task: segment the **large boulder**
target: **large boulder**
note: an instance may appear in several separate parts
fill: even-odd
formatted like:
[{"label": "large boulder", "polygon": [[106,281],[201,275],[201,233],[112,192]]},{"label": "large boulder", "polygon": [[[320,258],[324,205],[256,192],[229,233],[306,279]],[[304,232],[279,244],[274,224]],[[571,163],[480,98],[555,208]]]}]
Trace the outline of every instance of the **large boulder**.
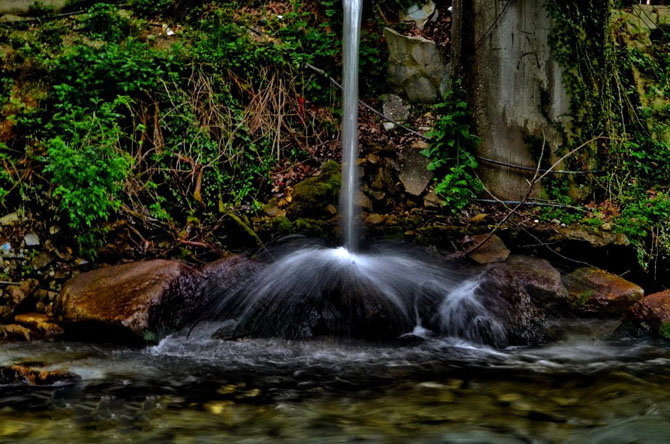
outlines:
[{"label": "large boulder", "polygon": [[[546,334],[544,313],[533,304],[530,296],[514,272],[501,268],[490,268],[481,276],[481,282],[475,291],[475,294],[487,312],[497,324],[497,336],[488,338],[487,343],[501,348],[512,345],[535,345],[544,342]],[[480,317],[482,313],[478,313],[473,321]]]},{"label": "large boulder", "polygon": [[101,340],[142,340],[151,342],[155,341],[161,336],[184,325],[192,319],[194,312],[203,305],[197,290],[199,278],[193,269],[179,262],[166,260],[153,260],[107,267],[84,273],[68,281],[56,301],[54,311],[67,333],[72,333]]},{"label": "large boulder", "polygon": [[670,339],[670,290],[666,290],[661,292],[652,294],[641,299],[632,306],[626,315],[624,324],[630,327],[635,327],[639,332],[666,339]]},{"label": "large boulder", "polygon": [[569,304],[568,296],[568,292],[563,284],[560,272],[553,267],[547,260],[518,255],[512,255],[505,262],[492,264],[489,267],[500,268],[511,273],[530,296],[534,304],[543,309],[551,313],[558,313],[568,308]]},{"label": "large boulder", "polygon": [[568,291],[570,304],[575,310],[586,313],[598,315],[622,315],[636,302],[644,297],[644,290],[637,285],[621,277],[594,267],[583,267],[563,277],[563,283]]},{"label": "large boulder", "polygon": [[263,269],[264,265],[260,262],[255,261],[243,255],[234,255],[228,257],[222,258],[206,265],[201,269],[202,277],[197,290],[201,297],[214,311],[213,316],[221,316],[226,317],[224,300],[226,295],[239,289],[246,285],[255,275]]}]

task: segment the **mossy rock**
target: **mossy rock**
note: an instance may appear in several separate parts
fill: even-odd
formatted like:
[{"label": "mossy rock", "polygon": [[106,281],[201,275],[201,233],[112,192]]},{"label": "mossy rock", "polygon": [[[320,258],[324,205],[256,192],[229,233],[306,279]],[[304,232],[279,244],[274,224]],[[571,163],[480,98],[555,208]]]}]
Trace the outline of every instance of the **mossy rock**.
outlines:
[{"label": "mossy rock", "polygon": [[264,238],[270,239],[295,234],[302,234],[310,237],[329,238],[334,238],[337,233],[337,225],[335,220],[326,221],[317,219],[301,218],[292,221],[284,216],[279,216],[274,218],[266,218],[256,224],[256,231]]},{"label": "mossy rock", "polygon": [[302,181],[295,186],[291,201],[286,210],[286,216],[291,220],[296,220],[302,218],[324,220],[334,217],[327,210],[328,205],[337,205],[338,198],[341,182],[339,165],[333,161],[328,161],[323,166],[321,174],[317,177],[310,178]]}]

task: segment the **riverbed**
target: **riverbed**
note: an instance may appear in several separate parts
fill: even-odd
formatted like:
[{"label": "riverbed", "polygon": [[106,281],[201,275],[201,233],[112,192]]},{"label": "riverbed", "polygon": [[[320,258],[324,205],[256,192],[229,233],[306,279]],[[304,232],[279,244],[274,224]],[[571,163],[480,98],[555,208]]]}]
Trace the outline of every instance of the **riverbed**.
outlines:
[{"label": "riverbed", "polygon": [[610,324],[592,320],[566,327],[568,334],[542,347],[497,350],[447,338],[411,338],[395,344],[336,343],[328,340],[294,341],[263,339],[228,341],[210,339],[204,334],[187,336],[183,332],[164,339],[158,345],[141,348],[64,342],[4,345],[0,350],[0,366],[22,364],[44,370],[64,369],[81,378],[38,387],[19,382],[0,386],[0,442],[279,442],[506,442],[663,442],[670,434],[670,349],[660,343],[609,339]]}]

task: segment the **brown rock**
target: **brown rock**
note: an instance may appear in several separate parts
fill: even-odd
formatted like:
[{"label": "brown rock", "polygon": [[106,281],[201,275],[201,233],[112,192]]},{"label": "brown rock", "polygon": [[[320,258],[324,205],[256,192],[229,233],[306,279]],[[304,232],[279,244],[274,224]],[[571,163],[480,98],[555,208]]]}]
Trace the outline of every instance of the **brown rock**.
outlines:
[{"label": "brown rock", "polygon": [[[505,261],[509,257],[510,252],[500,238],[496,235],[492,235],[485,243],[470,254],[469,258],[482,265],[492,263]],[[476,235],[471,237],[470,247],[476,246],[485,239],[489,235],[483,234],[481,235]]]},{"label": "brown rock", "polygon": [[[54,311],[68,331],[83,333],[89,336],[98,334],[103,340],[126,340],[142,338],[146,341],[156,341],[159,335],[182,326],[192,318],[193,311],[202,305],[195,291],[197,282],[193,269],[175,261],[161,260],[153,260],[103,268],[84,273],[68,281],[55,302]],[[92,324],[97,326],[94,330],[89,329]]]},{"label": "brown rock", "polygon": [[31,333],[29,329],[25,327],[19,325],[13,324],[8,325],[0,325],[0,338],[7,340],[20,340],[31,341]]},{"label": "brown rock", "polygon": [[530,296],[534,304],[540,307],[551,310],[560,310],[568,307],[568,292],[562,282],[561,275],[547,260],[517,255],[512,255],[504,262],[490,265],[490,267],[501,268],[511,273],[523,287]]},{"label": "brown rock", "polygon": [[442,207],[444,201],[432,191],[429,191],[424,198],[424,207],[429,208],[437,208]]},{"label": "brown rock", "polygon": [[23,313],[15,316],[15,322],[29,327],[37,331],[46,337],[52,337],[62,335],[63,331],[61,327],[51,321],[47,315],[40,313]]},{"label": "brown rock", "polygon": [[28,279],[21,282],[17,285],[11,285],[7,286],[2,296],[4,300],[3,308],[0,312],[0,319],[10,319],[16,308],[24,301],[33,294],[39,283],[36,279]]},{"label": "brown rock", "polygon": [[427,188],[434,176],[434,172],[427,169],[430,160],[416,151],[408,150],[404,150],[399,157],[400,162],[399,173],[399,178],[407,193],[416,196],[421,195]]},{"label": "brown rock", "polygon": [[662,337],[666,339],[670,339],[670,290],[666,290],[661,292],[652,294],[641,299],[631,306],[630,310],[627,314],[626,319],[640,326],[646,326],[650,333],[656,336]]},{"label": "brown rock", "polygon": [[622,314],[628,310],[633,304],[644,296],[644,289],[618,276],[594,267],[583,267],[563,277],[563,283],[568,291],[571,306],[577,310],[589,313],[615,315]]},{"label": "brown rock", "polygon": [[377,226],[382,224],[386,222],[387,218],[385,215],[375,213],[368,215],[365,219],[365,224],[368,226]]},{"label": "brown rock", "polygon": [[356,192],[355,201],[356,205],[368,211],[372,209],[372,203],[368,196],[364,195],[366,194],[359,190]]},{"label": "brown rock", "polygon": [[31,385],[51,385],[57,383],[70,383],[78,381],[81,378],[77,375],[63,370],[47,370],[34,368],[24,365],[13,365],[6,367],[0,367],[0,384],[12,384],[21,383]]}]

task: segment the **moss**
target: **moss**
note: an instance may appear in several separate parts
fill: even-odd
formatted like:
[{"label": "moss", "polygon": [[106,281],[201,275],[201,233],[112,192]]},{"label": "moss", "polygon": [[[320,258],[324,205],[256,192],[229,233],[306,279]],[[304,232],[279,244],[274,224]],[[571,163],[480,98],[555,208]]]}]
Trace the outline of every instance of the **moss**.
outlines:
[{"label": "moss", "polygon": [[670,339],[670,322],[663,322],[660,327],[658,332],[660,337],[664,338],[665,339]]},{"label": "moss", "polygon": [[576,308],[583,307],[593,296],[594,295],[592,290],[587,290],[577,294],[576,298],[572,301],[572,305]]},{"label": "moss", "polygon": [[336,204],[341,184],[339,165],[333,161],[327,161],[322,168],[322,173],[317,177],[310,178],[298,183],[295,187],[291,202],[286,210],[286,214],[289,218],[294,220],[300,218],[323,219],[328,219],[333,216],[326,211],[327,205]]}]

